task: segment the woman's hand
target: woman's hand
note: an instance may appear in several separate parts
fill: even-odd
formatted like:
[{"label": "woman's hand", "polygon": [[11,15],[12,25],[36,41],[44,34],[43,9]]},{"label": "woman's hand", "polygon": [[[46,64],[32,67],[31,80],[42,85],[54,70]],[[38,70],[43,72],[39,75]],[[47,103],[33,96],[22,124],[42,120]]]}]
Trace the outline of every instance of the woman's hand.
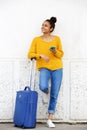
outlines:
[{"label": "woman's hand", "polygon": [[49,62],[50,58],[49,57],[42,54],[42,55],[39,56],[47,62]]},{"label": "woman's hand", "polygon": [[54,54],[56,54],[56,49],[52,49],[54,50],[49,50]]}]

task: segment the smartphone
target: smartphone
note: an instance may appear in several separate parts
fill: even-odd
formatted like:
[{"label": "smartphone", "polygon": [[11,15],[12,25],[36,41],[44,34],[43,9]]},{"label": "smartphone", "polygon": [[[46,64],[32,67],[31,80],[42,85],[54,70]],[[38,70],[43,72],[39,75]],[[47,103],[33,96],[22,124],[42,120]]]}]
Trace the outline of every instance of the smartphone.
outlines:
[{"label": "smartphone", "polygon": [[50,50],[54,50],[56,47],[55,46],[51,46],[50,49]]}]

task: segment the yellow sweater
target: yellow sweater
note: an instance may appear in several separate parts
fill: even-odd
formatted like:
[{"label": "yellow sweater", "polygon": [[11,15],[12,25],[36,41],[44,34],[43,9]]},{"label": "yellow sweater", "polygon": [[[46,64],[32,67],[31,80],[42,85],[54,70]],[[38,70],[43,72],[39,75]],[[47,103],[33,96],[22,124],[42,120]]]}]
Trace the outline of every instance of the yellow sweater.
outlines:
[{"label": "yellow sweater", "polygon": [[[44,41],[41,37],[42,36],[37,36],[39,37],[35,37],[33,40],[28,53],[28,58],[31,58],[36,57],[36,63],[37,69],[46,68],[50,70],[54,70],[62,68],[63,66],[61,58],[63,57],[63,52],[60,38],[57,36],[55,36],[53,40],[49,42]],[[41,53],[42,54],[48,56],[50,59],[49,63],[48,61],[47,63],[44,59],[40,58]],[[56,46],[56,50],[57,50],[56,54],[53,54],[50,50],[49,48],[52,46]]]}]

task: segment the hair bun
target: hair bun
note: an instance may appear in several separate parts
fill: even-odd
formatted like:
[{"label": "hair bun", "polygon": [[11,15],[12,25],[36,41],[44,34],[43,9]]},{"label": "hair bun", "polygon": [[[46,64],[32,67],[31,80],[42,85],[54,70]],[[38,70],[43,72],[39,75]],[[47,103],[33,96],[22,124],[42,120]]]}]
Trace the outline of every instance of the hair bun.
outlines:
[{"label": "hair bun", "polygon": [[50,20],[51,22],[56,23],[57,22],[57,18],[55,17],[51,17]]}]

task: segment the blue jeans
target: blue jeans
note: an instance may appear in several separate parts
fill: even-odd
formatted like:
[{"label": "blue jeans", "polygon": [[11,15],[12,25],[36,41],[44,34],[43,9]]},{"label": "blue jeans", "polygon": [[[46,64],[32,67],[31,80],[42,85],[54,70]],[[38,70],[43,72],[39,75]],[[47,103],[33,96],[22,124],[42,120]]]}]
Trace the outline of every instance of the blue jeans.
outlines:
[{"label": "blue jeans", "polygon": [[48,89],[49,85],[48,83],[50,82],[48,82],[50,78],[51,80],[51,85],[50,98],[48,110],[48,113],[53,114],[55,113],[56,104],[57,102],[58,94],[60,89],[62,78],[62,69],[54,70],[49,70],[45,68],[42,68],[40,71],[39,84],[40,90],[44,92],[48,91],[49,87]]}]

